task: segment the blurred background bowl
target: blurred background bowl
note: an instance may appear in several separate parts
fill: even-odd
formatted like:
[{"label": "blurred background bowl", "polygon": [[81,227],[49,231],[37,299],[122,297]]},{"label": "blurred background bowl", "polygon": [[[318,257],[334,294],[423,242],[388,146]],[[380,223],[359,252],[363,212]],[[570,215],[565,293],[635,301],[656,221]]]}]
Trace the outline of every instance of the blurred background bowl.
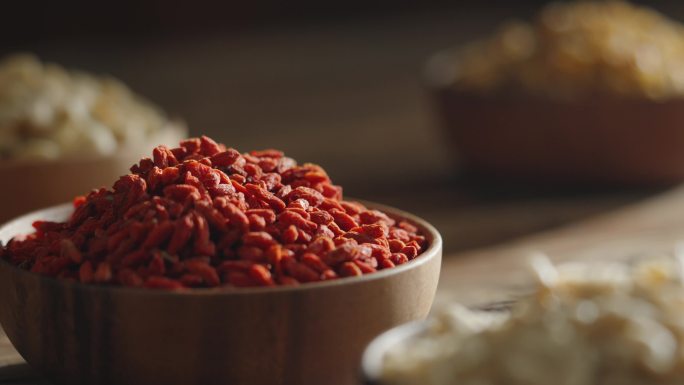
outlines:
[{"label": "blurred background bowl", "polygon": [[535,182],[561,184],[581,183],[603,185],[667,185],[684,181],[684,99],[672,99],[661,101],[642,99],[625,99],[603,95],[564,101],[528,95],[513,90],[484,94],[460,90],[450,83],[454,69],[448,67],[456,59],[451,52],[443,52],[434,56],[427,66],[427,78],[447,139],[462,170],[471,174],[499,179],[522,179]]},{"label": "blurred background bowl", "polygon": [[382,383],[382,377],[383,365],[385,354],[401,344],[414,337],[419,336],[427,330],[428,321],[417,321],[398,326],[383,333],[375,338],[367,347],[363,354],[361,366],[364,385],[392,385]]},{"label": "blurred background bowl", "polygon": [[143,157],[149,157],[154,147],[160,144],[176,145],[187,136],[187,130],[184,124],[177,122],[172,122],[148,138],[145,142],[119,149],[115,154],[105,156],[57,159],[53,161],[7,160],[0,162],[0,210],[0,224],[23,213],[71,200],[77,196],[86,194],[95,188],[109,187],[122,175],[128,173],[129,168]]},{"label": "blurred background bowl", "polygon": [[[77,284],[33,274],[0,261],[0,322],[15,347],[32,367],[53,381],[71,384],[158,384],[349,385],[358,379],[360,357],[365,346],[376,335],[396,325],[426,317],[433,301],[438,282],[442,252],[442,239],[433,226],[415,216],[379,205],[369,204],[369,208],[383,210],[391,216],[408,220],[424,233],[430,245],[418,258],[400,266],[364,276],[303,285],[297,287],[245,288],[234,290],[193,290],[173,292]],[[9,222],[0,229],[0,241],[6,242],[15,235],[31,232],[31,223],[37,219],[64,220],[72,211],[71,205],[62,205],[32,213]]]}]

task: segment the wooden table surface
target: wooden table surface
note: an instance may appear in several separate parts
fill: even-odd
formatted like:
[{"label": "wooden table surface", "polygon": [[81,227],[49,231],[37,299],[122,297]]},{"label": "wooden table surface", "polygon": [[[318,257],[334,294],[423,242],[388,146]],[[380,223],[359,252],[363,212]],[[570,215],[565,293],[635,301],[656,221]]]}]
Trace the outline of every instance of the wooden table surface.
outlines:
[{"label": "wooden table surface", "polygon": [[[524,289],[524,259],[531,249],[543,249],[558,259],[626,257],[653,247],[669,248],[683,229],[684,193],[681,189],[662,195],[663,189],[600,189],[584,187],[542,188],[511,183],[485,183],[458,175],[453,163],[454,151],[443,143],[439,122],[420,76],[426,58],[434,52],[488,31],[508,14],[498,9],[469,9],[465,10],[374,18],[321,25],[303,25],[223,36],[198,36],[172,40],[149,39],[95,42],[87,38],[67,41],[44,41],[17,48],[37,52],[44,58],[91,71],[116,75],[175,115],[182,116],[189,124],[193,134],[205,133],[241,150],[277,146],[301,161],[316,161],[326,168],[336,182],[345,186],[348,195],[396,206],[419,215],[433,223],[443,233],[446,255],[438,300],[453,299],[472,304],[504,299]],[[20,362],[6,339],[0,340],[0,380],[1,384],[38,384],[42,381],[20,367],[7,368],[7,363]]]}]

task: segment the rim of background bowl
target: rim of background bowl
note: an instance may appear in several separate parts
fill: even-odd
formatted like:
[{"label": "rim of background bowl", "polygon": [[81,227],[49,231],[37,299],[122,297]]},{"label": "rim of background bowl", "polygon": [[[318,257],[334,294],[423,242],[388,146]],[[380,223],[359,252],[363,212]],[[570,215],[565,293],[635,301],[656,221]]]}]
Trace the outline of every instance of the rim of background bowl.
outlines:
[{"label": "rim of background bowl", "polygon": [[[105,286],[79,283],[67,281],[30,272],[12,265],[3,259],[0,259],[1,264],[19,274],[26,274],[38,279],[50,281],[60,285],[71,286],[79,290],[98,291],[112,291],[164,296],[193,296],[239,295],[275,293],[288,293],[320,289],[378,280],[407,271],[425,264],[441,252],[442,248],[442,237],[435,227],[425,220],[415,215],[389,206],[352,198],[350,200],[359,202],[372,209],[377,209],[396,219],[398,218],[407,220],[418,227],[430,241],[428,248],[411,261],[395,267],[356,277],[347,277],[321,282],[312,282],[294,286],[253,287],[228,289],[224,288],[197,288],[177,291],[157,290],[146,288],[136,288],[117,286]],[[20,216],[0,225],[0,234],[13,224],[29,220],[38,220],[40,214],[56,214],[73,209],[71,202],[34,211]]]},{"label": "rim of background bowl", "polygon": [[374,338],[367,346],[363,353],[361,360],[361,370],[364,383],[368,385],[382,385],[381,378],[384,357],[386,353],[394,347],[403,342],[419,335],[427,331],[429,324],[429,320],[420,320],[403,324],[386,331]]},{"label": "rim of background bowl", "polygon": [[157,131],[145,138],[144,143],[135,143],[121,146],[116,148],[114,152],[109,154],[92,154],[77,156],[69,156],[52,159],[18,159],[14,158],[0,159],[0,171],[20,167],[37,167],[56,164],[65,165],[78,165],[87,162],[94,162],[105,161],[118,158],[147,156],[147,150],[151,151],[154,145],[146,146],[146,144],[158,143],[170,135],[176,135],[181,140],[187,136],[188,130],[186,125],[181,119],[170,119]]},{"label": "rim of background bowl", "polygon": [[681,106],[684,102],[684,94],[668,96],[662,99],[654,99],[643,96],[628,96],[612,95],[608,93],[590,93],[574,98],[567,99],[561,98],[556,99],[532,92],[506,87],[502,89],[479,92],[475,90],[458,88],[455,83],[459,70],[458,60],[467,44],[458,44],[431,53],[423,63],[421,77],[423,85],[430,90],[454,96],[470,99],[488,101],[519,102],[523,104],[532,102],[559,105],[591,105],[598,102],[608,102],[628,106],[632,105],[673,106]]}]

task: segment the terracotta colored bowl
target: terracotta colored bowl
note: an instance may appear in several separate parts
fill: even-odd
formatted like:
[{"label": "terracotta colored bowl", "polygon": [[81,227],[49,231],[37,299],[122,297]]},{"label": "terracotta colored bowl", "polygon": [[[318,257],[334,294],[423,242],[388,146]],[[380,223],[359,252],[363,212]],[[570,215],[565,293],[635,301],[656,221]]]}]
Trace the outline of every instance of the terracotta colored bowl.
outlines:
[{"label": "terracotta colored bowl", "polygon": [[[0,321],[12,343],[31,366],[51,380],[65,384],[148,384],[314,385],[351,385],[358,379],[360,357],[365,345],[380,332],[402,323],[424,318],[430,309],[437,287],[442,251],[441,236],[431,225],[414,216],[391,208],[370,204],[396,218],[403,218],[415,224],[426,236],[431,246],[420,256],[407,264],[364,276],[290,287],[230,289],[200,289],[177,293],[128,288],[93,286],[66,282],[30,273],[0,261]],[[12,236],[32,231],[30,225],[35,219],[64,220],[71,211],[69,204],[27,214],[0,227],[0,240],[7,242]]]},{"label": "terracotta colored bowl", "polygon": [[72,159],[63,159],[52,161],[26,161],[8,160],[0,161],[0,219],[2,223],[23,213],[70,200],[76,196],[86,194],[94,187],[108,186],[144,156],[150,156],[152,149],[159,144],[176,145],[188,135],[185,126],[180,123],[173,123],[144,143],[139,143],[113,155],[99,157]]},{"label": "terracotta colored bowl", "polygon": [[453,54],[441,53],[431,61],[427,73],[449,142],[465,171],[496,178],[521,178],[546,182],[567,183],[666,185],[684,180],[684,99],[674,99],[661,102],[646,100],[630,100],[607,97],[593,97],[565,102],[523,95],[513,92],[488,95],[480,95],[457,90],[450,85],[449,66],[455,59]]}]

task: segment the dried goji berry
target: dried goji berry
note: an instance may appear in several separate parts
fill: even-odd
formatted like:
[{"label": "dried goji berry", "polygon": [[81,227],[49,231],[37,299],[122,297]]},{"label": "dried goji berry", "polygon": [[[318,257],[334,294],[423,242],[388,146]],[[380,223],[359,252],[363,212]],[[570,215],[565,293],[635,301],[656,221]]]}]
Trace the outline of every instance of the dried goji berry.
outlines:
[{"label": "dried goji berry", "polygon": [[160,246],[167,241],[174,231],[174,226],[173,222],[169,221],[165,221],[160,223],[150,231],[142,246],[144,248],[152,248]]},{"label": "dried goji berry", "polygon": [[246,246],[255,246],[264,249],[269,247],[275,243],[275,241],[268,232],[259,231],[257,232],[249,232],[243,236],[243,244]]},{"label": "dried goji berry", "polygon": [[340,271],[341,276],[359,276],[363,274],[362,270],[355,263],[351,262],[346,262],[341,265],[339,272]]},{"label": "dried goji berry", "polygon": [[318,255],[311,253],[304,253],[301,258],[301,262],[304,264],[320,273],[322,273],[331,268],[323,262]]},{"label": "dried goji berry", "polygon": [[94,281],[94,272],[93,267],[90,261],[86,261],[80,266],[79,271],[79,280],[83,283],[90,283]]},{"label": "dried goji berry", "polygon": [[185,215],[184,217],[176,221],[173,234],[169,243],[167,249],[170,254],[175,254],[179,252],[188,242],[192,236],[194,223],[192,219],[189,215]]},{"label": "dried goji berry", "polygon": [[329,211],[333,217],[335,222],[342,230],[347,231],[351,230],[353,228],[358,226],[358,225],[354,218],[342,210],[337,209],[333,209]]},{"label": "dried goji berry", "polygon": [[168,290],[176,290],[181,289],[184,287],[181,282],[168,278],[155,276],[151,276],[145,280],[143,286],[147,288],[159,289]]},{"label": "dried goji berry", "polygon": [[77,249],[72,240],[68,239],[61,239],[61,255],[68,258],[72,261],[77,264],[81,263],[83,259],[82,253]]},{"label": "dried goji berry", "polygon": [[282,223],[290,225],[294,225],[295,227],[300,228],[307,231],[313,231],[317,228],[317,224],[304,218],[303,216],[296,212],[287,210],[278,215],[278,220]]},{"label": "dried goji berry", "polygon": [[117,279],[120,284],[124,286],[135,287],[142,286],[144,282],[142,278],[134,271],[130,269],[121,269],[117,274]]},{"label": "dried goji berry", "polygon": [[216,167],[227,167],[233,165],[241,156],[239,152],[232,148],[228,148],[228,149],[222,152],[215,154],[211,157],[212,164]]},{"label": "dried goji berry", "polygon": [[100,262],[97,267],[94,273],[93,278],[94,281],[100,283],[106,283],[112,280],[112,272],[109,263],[105,261],[106,262]]},{"label": "dried goji berry", "polygon": [[185,266],[189,272],[197,275],[202,277],[207,286],[211,287],[220,285],[220,280],[216,269],[211,266],[206,262],[198,260],[189,260],[185,262]]},{"label": "dried goji berry", "polygon": [[325,170],[314,164],[300,165],[277,150],[254,151],[242,154],[206,137],[184,140],[178,148],[155,147],[150,158],[144,158],[113,184],[112,189],[100,188],[74,200],[74,212],[65,223],[38,221],[34,223],[35,234],[16,237],[6,245],[0,245],[0,258],[37,273],[83,282],[165,289],[177,289],[188,287],[289,285],[370,273],[404,263],[418,256],[428,245],[426,238],[415,225],[405,220],[397,222],[381,211],[368,209],[361,203],[342,200],[342,188],[333,184]]},{"label": "dried goji berry", "polygon": [[283,243],[288,244],[296,242],[299,234],[299,232],[296,226],[294,225],[290,225],[282,232],[281,237],[281,241],[282,239]]},{"label": "dried goji berry", "polygon": [[396,265],[402,264],[408,262],[409,259],[408,258],[405,254],[401,253],[393,253],[390,258],[391,261]]},{"label": "dried goji berry", "polygon": [[256,264],[248,268],[247,272],[249,276],[253,281],[259,285],[264,286],[271,286],[275,284],[273,280],[272,276],[269,270],[262,265]]}]

